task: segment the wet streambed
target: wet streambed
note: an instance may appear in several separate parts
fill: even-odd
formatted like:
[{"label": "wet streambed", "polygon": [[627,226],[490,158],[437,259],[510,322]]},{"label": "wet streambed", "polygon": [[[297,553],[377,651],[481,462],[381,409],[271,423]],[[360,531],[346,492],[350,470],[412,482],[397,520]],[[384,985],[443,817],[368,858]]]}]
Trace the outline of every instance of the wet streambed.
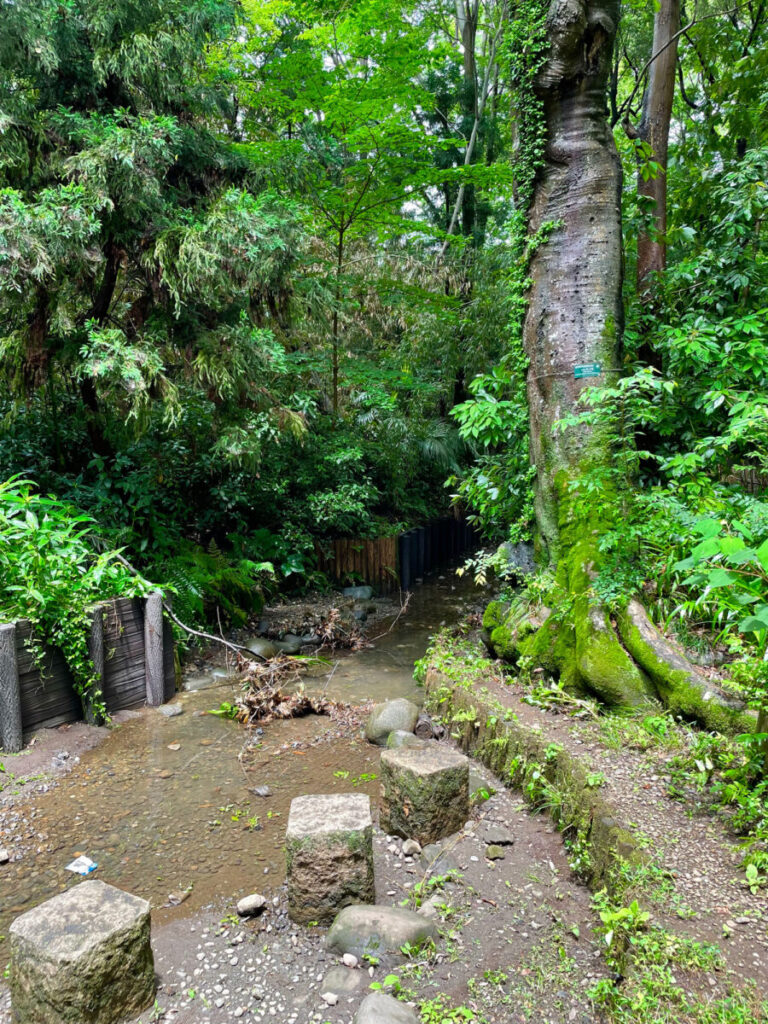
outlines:
[{"label": "wet streambed", "polygon": [[[318,716],[270,723],[260,736],[231,721],[204,713],[230,697],[237,684],[220,678],[220,671],[176,698],[184,713],[167,719],[158,709],[144,709],[116,727],[101,745],[89,751],[59,783],[0,814],[0,844],[13,850],[14,861],[4,866],[0,878],[0,936],[4,936],[12,918],[82,879],[65,869],[73,858],[83,853],[99,864],[94,876],[151,900],[158,924],[214,905],[226,913],[239,896],[255,890],[269,891],[283,880],[283,838],[290,800],[301,793],[356,789],[375,795],[378,752],[361,739],[359,729]],[[375,647],[338,657],[331,668],[307,681],[307,686],[322,687],[330,697],[355,704],[405,695],[419,701],[420,693],[412,677],[414,659],[423,655],[430,635],[441,625],[455,622],[481,599],[471,584],[448,577],[428,582],[414,593],[407,611],[390,630],[391,620],[369,624]],[[0,958],[8,952],[0,937]]]}]

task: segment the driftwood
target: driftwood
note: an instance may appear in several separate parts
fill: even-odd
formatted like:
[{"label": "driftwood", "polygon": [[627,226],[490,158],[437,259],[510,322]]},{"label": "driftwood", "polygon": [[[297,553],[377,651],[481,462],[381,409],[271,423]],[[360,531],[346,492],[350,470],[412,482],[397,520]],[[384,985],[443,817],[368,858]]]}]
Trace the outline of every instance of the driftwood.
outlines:
[{"label": "driftwood", "polygon": [[345,705],[330,699],[320,694],[312,695],[306,693],[302,690],[286,693],[281,688],[262,685],[259,689],[250,688],[239,697],[236,703],[240,711],[238,718],[246,724],[299,717],[310,714],[331,715],[345,709]]}]

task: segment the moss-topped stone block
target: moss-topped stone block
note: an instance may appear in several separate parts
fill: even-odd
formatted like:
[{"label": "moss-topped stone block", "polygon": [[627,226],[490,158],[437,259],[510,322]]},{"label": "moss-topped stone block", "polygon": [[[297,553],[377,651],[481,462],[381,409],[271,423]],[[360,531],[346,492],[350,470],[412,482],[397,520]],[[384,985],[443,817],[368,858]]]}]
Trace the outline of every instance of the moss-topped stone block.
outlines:
[{"label": "moss-topped stone block", "polygon": [[372,820],[369,796],[358,793],[299,796],[291,802],[286,835],[286,852],[289,913],[294,922],[305,924],[311,921],[324,922],[331,921],[340,909],[352,903],[373,903],[375,899],[372,836]]},{"label": "moss-topped stone block", "polygon": [[57,895],[17,918],[10,927],[11,964],[10,983],[14,1019],[20,1024],[110,1024],[139,1014],[152,1003],[155,992],[154,962],[150,942],[150,906],[148,902],[98,880],[89,880]]},{"label": "moss-topped stone block", "polygon": [[415,839],[423,846],[437,841],[458,831],[469,817],[469,761],[467,757],[446,746],[433,743],[421,748],[403,747],[399,749],[383,751],[381,757],[381,827],[389,833]]}]

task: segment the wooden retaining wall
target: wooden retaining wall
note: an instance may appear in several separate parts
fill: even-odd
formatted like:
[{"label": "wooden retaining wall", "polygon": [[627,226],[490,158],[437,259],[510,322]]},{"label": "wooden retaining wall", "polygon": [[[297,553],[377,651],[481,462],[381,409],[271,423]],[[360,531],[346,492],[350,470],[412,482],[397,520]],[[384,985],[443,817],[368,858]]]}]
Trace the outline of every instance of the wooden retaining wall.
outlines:
[{"label": "wooden retaining wall", "polygon": [[[104,703],[109,714],[147,704],[158,705],[170,699],[176,690],[173,636],[170,623],[163,615],[160,594],[145,599],[123,598],[101,604],[93,610],[89,647],[96,671],[100,676]],[[82,719],[83,707],[64,657],[57,649],[45,646],[39,662],[30,648],[31,626],[27,620],[0,625],[0,749],[10,752],[21,750],[24,735],[36,730]]]},{"label": "wooden retaining wall", "polygon": [[380,537],[373,540],[341,538],[315,545],[319,569],[332,579],[341,582],[361,582],[371,585],[379,594],[408,588],[426,572],[448,565],[476,544],[476,536],[468,523],[453,517],[446,518],[415,527],[397,536]]},{"label": "wooden retaining wall", "polygon": [[336,539],[324,545],[317,544],[318,566],[323,573],[336,580],[354,579],[362,581],[372,586],[380,593],[386,593],[399,588],[397,572],[397,537],[391,536],[372,540],[352,539]]}]

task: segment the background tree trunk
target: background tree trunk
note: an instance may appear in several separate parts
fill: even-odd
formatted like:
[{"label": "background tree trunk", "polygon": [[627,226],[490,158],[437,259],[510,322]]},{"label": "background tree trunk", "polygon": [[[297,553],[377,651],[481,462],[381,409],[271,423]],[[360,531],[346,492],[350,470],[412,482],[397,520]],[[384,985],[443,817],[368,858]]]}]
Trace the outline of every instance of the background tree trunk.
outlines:
[{"label": "background tree trunk", "polygon": [[652,49],[647,85],[643,99],[642,117],[635,135],[650,146],[653,160],[663,169],[653,178],[646,180],[638,172],[638,194],[652,199],[653,232],[639,234],[637,246],[637,281],[639,290],[647,290],[647,279],[651,273],[664,271],[666,264],[667,196],[667,171],[668,144],[674,94],[678,40],[676,36],[680,27],[680,0],[661,0],[661,5],[655,15]]}]

